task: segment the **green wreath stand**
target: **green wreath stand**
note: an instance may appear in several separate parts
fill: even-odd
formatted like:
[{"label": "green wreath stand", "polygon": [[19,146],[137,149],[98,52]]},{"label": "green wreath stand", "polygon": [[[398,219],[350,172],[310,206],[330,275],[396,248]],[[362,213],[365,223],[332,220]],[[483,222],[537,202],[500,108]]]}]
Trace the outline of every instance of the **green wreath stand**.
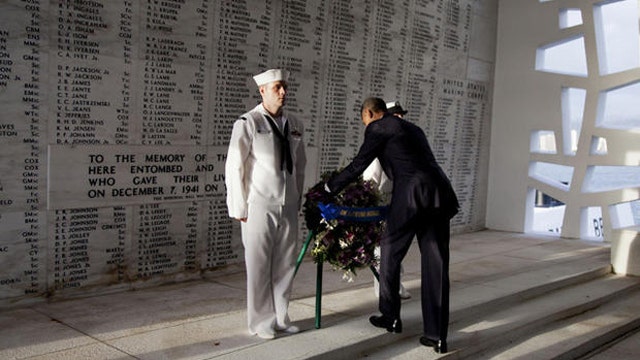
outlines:
[{"label": "green wreath stand", "polygon": [[[316,269],[316,283],[315,306],[315,328],[317,329],[321,328],[321,307],[322,289],[323,267],[323,261],[318,261]],[[301,251],[297,259],[296,265],[294,273],[294,277],[296,275],[300,265],[312,240],[314,239],[315,235],[313,231],[309,231],[309,232],[305,241],[303,244]],[[369,267],[376,279],[379,280],[379,273],[373,265],[370,265]]]}]

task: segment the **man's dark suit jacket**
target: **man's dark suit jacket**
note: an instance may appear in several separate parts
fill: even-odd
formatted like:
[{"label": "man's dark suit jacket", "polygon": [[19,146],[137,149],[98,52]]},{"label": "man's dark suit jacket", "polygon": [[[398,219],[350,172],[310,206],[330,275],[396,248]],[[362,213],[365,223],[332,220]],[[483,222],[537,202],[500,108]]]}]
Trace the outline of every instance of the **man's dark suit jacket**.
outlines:
[{"label": "man's dark suit jacket", "polygon": [[457,198],[449,180],[436,161],[424,132],[417,126],[405,120],[386,114],[382,119],[372,122],[366,127],[364,142],[355,158],[343,171],[328,181],[327,185],[332,194],[336,194],[361,174],[375,158],[378,158],[385,173],[393,182],[392,198],[387,219],[387,232],[392,233],[401,228],[410,220],[419,213],[440,213],[450,219],[458,212],[459,206]]}]

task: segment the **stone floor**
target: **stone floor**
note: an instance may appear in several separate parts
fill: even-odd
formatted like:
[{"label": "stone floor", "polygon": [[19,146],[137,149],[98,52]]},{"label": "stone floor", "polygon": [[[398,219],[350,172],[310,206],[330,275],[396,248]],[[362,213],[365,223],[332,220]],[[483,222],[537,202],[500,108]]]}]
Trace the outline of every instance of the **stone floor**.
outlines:
[{"label": "stone floor", "polygon": [[[275,340],[263,340],[246,332],[245,280],[243,266],[230,266],[201,280],[119,293],[37,304],[26,307],[0,311],[0,359],[194,359],[235,358],[233,354],[244,349],[264,347],[265,359],[283,359],[304,358],[289,353],[286,346],[274,346],[278,341],[288,337],[292,341],[296,335],[278,334]],[[492,231],[483,231],[454,236],[451,243],[452,261],[450,272],[452,281],[452,297],[459,306],[500,290],[486,285],[489,280],[506,273],[519,272],[547,261],[563,262],[563,258],[576,251],[589,251],[606,245],[597,243]],[[339,330],[340,323],[356,323],[354,331],[373,331],[365,319],[376,312],[377,302],[373,290],[371,273],[365,269],[350,283],[341,279],[341,274],[324,265],[321,327]],[[307,334],[317,332],[316,341],[332,343],[339,332],[317,330],[314,325],[315,313],[316,265],[307,257],[295,279],[290,314],[293,321]],[[413,295],[412,301],[419,301],[419,252],[415,243],[404,262],[404,284]],[[630,340],[624,343],[627,348],[617,350],[640,354],[639,342]]]}]

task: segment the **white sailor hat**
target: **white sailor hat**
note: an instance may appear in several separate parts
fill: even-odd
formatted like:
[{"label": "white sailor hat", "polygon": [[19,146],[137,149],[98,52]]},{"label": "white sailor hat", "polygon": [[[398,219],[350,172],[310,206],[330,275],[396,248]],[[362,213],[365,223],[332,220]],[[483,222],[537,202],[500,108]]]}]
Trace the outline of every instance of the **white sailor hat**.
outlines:
[{"label": "white sailor hat", "polygon": [[387,111],[388,113],[395,114],[400,114],[404,115],[409,111],[404,110],[401,106],[400,102],[398,101],[391,101],[393,102],[388,102],[386,103]]},{"label": "white sailor hat", "polygon": [[277,69],[271,69],[256,75],[253,78],[257,85],[260,86],[265,85],[271,82],[283,80],[281,81],[287,81],[289,76],[289,71],[285,70]]}]

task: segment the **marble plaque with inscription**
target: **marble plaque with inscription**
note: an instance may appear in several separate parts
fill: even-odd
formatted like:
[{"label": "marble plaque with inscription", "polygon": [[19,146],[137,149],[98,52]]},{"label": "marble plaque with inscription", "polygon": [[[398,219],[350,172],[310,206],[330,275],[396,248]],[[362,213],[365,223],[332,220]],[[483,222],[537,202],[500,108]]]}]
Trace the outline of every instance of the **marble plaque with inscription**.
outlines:
[{"label": "marble plaque with inscription", "polygon": [[200,200],[224,196],[224,161],[226,157],[226,147],[168,146],[131,146],[125,148],[116,145],[88,146],[67,146],[51,145],[50,150],[49,198],[48,203],[51,209],[92,206],[103,206],[181,201]]}]

